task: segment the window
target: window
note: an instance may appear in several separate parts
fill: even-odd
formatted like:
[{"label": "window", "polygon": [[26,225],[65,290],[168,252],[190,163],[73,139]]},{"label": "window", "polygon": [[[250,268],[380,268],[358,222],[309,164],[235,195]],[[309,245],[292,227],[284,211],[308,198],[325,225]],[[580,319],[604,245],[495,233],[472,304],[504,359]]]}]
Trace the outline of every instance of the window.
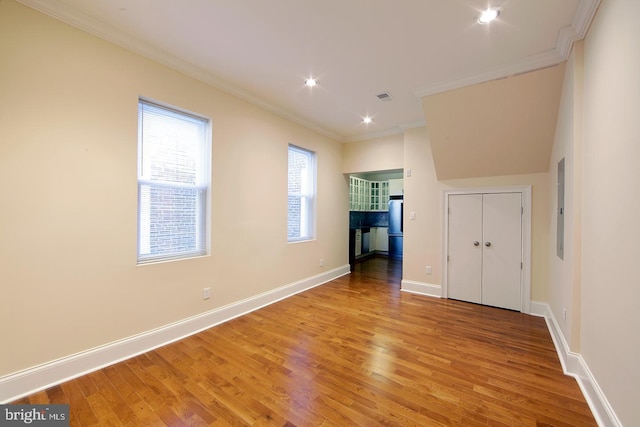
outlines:
[{"label": "window", "polygon": [[208,218],[208,198],[210,183],[210,166],[209,121],[200,117],[155,104],[144,100],[139,100],[138,170],[138,264],[203,255],[207,254]]},{"label": "window", "polygon": [[314,221],[315,179],[315,153],[289,144],[288,155],[288,241],[295,241],[308,240],[313,238]]}]

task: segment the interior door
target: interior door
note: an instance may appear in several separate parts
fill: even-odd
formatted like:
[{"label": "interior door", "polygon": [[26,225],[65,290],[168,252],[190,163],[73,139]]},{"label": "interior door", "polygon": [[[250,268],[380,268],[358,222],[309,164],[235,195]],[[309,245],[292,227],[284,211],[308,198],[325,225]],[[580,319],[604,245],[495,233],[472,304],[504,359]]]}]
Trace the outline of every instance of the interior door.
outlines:
[{"label": "interior door", "polygon": [[448,223],[448,287],[447,292],[449,298],[462,300],[477,303],[482,303],[482,264],[483,238],[482,233],[483,194],[461,194],[459,195],[449,195],[448,200],[449,214]]},{"label": "interior door", "polygon": [[482,248],[483,254],[482,281],[482,304],[516,310],[521,310],[522,238],[522,202],[520,193],[496,193],[483,195],[483,243]]},{"label": "interior door", "polygon": [[522,277],[522,193],[452,194],[448,195],[448,231],[447,296],[449,298],[521,311],[522,307],[521,297]]}]

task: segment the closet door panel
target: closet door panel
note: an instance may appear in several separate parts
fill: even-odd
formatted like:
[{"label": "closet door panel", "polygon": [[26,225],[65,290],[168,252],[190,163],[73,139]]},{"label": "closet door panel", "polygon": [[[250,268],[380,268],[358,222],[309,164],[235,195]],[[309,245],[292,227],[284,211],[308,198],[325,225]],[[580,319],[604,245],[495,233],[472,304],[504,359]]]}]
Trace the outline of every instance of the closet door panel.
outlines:
[{"label": "closet door panel", "polygon": [[483,194],[483,235],[482,250],[483,254],[482,281],[482,304],[516,310],[521,310],[522,238],[522,202],[520,193],[498,193],[494,194]]},{"label": "closet door panel", "polygon": [[482,202],[483,196],[479,194],[466,194],[462,195],[449,195],[448,204],[449,208],[448,229],[448,286],[447,293],[449,298],[472,302],[481,303],[482,251]]}]

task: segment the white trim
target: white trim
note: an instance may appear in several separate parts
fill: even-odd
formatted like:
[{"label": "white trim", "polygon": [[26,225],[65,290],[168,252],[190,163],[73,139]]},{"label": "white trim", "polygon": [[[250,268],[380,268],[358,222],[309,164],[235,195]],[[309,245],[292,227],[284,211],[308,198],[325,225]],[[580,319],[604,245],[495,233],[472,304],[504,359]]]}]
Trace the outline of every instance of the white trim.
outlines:
[{"label": "white trim", "polygon": [[397,125],[377,132],[373,132],[362,134],[357,134],[349,136],[344,136],[338,141],[345,142],[343,143],[362,141],[387,137],[397,135],[403,134],[404,130],[399,126]]},{"label": "white trim", "polygon": [[523,265],[522,269],[521,296],[521,313],[530,313],[531,277],[531,212],[532,208],[531,199],[531,186],[511,186],[509,187],[482,187],[465,189],[445,190],[443,192],[444,201],[443,221],[444,222],[442,239],[443,243],[443,270],[443,277],[441,295],[442,298],[447,298],[448,294],[448,264],[447,260],[448,252],[448,223],[449,195],[458,194],[513,193],[521,193],[523,210],[522,221],[522,259]]},{"label": "white trim", "polygon": [[400,123],[393,127],[379,131],[380,132],[374,132],[363,134],[357,134],[349,136],[344,137],[340,140],[346,143],[351,142],[362,141],[380,138],[402,134],[410,129],[423,127],[426,126],[426,120],[417,120],[412,122]]},{"label": "white trim", "polygon": [[622,423],[620,422],[595,378],[588,367],[586,362],[579,353],[572,352],[552,311],[548,303],[538,302],[531,301],[531,314],[544,317],[555,347],[559,357],[564,374],[575,378],[599,426],[604,427],[622,427]]},{"label": "white trim", "polygon": [[250,103],[321,134],[335,140],[341,140],[342,136],[335,133],[292,112],[286,110],[237,86],[224,81],[209,71],[167,53],[148,43],[127,34],[108,24],[102,22],[78,11],[58,0],[18,0],[16,1],[79,29],[153,61],[157,62],[168,67]]},{"label": "white trim", "polygon": [[436,84],[425,86],[416,90],[415,94],[419,99],[429,96],[460,88],[501,79],[555,66],[565,61],[567,58],[562,58],[554,49],[529,56],[523,60],[500,69],[491,71],[484,73],[441,82]]},{"label": "white trim", "polygon": [[570,54],[573,43],[584,38],[601,0],[579,0],[572,24],[559,32],[555,48],[525,57],[500,69],[489,71],[485,73],[468,76],[463,76],[431,85],[424,86],[415,90],[415,95],[419,98],[475,84],[482,83],[545,68],[554,66],[567,60]]},{"label": "white trim", "polygon": [[441,286],[436,284],[432,284],[414,281],[402,280],[401,283],[401,291],[437,298],[441,298],[442,293]]},{"label": "white trim", "polygon": [[349,264],[275,289],[171,324],[101,346],[5,376],[0,378],[0,404],[7,403],[91,372],[122,361],[184,338],[289,297],[293,295],[323,284],[350,273]]},{"label": "white trim", "polygon": [[[396,134],[402,131],[397,127],[376,133],[347,136],[338,134],[282,108],[243,89],[224,81],[210,72],[167,53],[147,43],[132,37],[113,27],[79,12],[58,0],[16,0],[23,4],[107,41],[171,68],[287,119],[306,127],[332,139],[345,142],[367,140]],[[416,89],[415,95],[419,98],[454,89],[556,65],[567,60],[574,41],[584,38],[601,0],[579,0],[572,24],[560,31],[555,48],[526,57],[501,69],[471,76],[463,76]]]}]

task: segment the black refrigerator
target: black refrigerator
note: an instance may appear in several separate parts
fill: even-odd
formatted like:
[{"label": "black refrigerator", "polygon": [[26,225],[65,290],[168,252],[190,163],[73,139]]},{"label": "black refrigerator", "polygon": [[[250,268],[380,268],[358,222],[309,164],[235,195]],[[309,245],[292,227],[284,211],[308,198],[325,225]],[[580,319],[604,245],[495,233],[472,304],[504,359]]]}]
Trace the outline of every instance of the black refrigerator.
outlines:
[{"label": "black refrigerator", "polygon": [[391,196],[389,203],[389,228],[388,232],[389,244],[389,249],[388,253],[390,258],[398,259],[402,259],[403,253],[403,196]]}]

